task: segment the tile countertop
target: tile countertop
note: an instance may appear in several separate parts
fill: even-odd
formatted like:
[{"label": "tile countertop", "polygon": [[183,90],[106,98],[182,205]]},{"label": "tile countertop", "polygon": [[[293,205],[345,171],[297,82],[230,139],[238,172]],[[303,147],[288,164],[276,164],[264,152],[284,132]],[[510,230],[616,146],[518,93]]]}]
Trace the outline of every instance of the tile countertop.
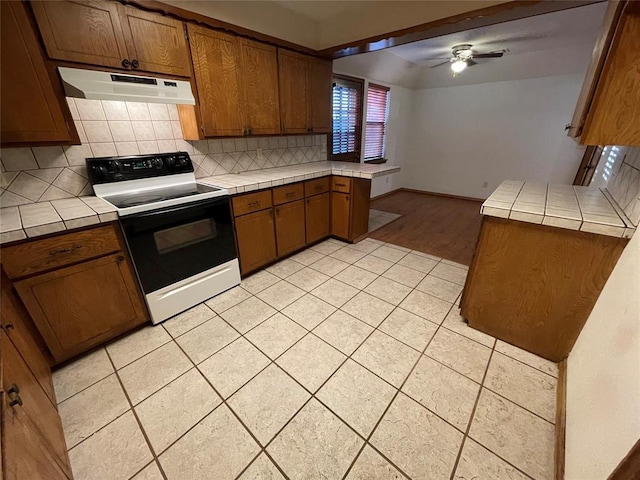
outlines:
[{"label": "tile countertop", "polygon": [[611,236],[629,238],[634,234],[636,228],[613,199],[606,189],[578,186],[545,184],[529,182],[506,180],[496,189],[482,205],[480,212],[484,215],[510,219],[551,226]]},{"label": "tile countertop", "polygon": [[232,194],[247,192],[330,175],[336,175],[369,179],[394,173],[400,171],[400,167],[386,164],[366,164],[342,162],[315,162],[313,163],[302,164],[258,170],[248,171],[236,174],[229,174],[207,177],[198,179],[200,183],[226,188]]},{"label": "tile countertop", "polygon": [[[10,207],[0,208],[0,244],[2,244],[52,233],[115,220],[118,218],[116,209],[108,203],[95,196],[87,196],[55,200]],[[337,175],[370,179],[400,171],[400,167],[383,164],[376,165],[339,162],[316,162],[312,163],[243,172],[239,174],[228,174],[197,179],[199,182],[228,189],[231,194],[246,192],[329,175]]]},{"label": "tile countertop", "polygon": [[115,207],[95,196],[76,197],[2,208],[0,210],[0,243],[2,244],[61,231],[117,220],[118,216]]}]

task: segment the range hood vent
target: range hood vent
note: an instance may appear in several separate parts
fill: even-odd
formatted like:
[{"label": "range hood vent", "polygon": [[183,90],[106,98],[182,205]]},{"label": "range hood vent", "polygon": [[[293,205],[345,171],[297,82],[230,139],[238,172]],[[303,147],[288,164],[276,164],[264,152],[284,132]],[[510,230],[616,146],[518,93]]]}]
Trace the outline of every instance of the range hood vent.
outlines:
[{"label": "range hood vent", "polygon": [[92,99],[155,103],[181,104],[196,105],[189,81],[149,77],[63,67],[58,67],[59,72],[62,78],[66,95],[70,97]]}]

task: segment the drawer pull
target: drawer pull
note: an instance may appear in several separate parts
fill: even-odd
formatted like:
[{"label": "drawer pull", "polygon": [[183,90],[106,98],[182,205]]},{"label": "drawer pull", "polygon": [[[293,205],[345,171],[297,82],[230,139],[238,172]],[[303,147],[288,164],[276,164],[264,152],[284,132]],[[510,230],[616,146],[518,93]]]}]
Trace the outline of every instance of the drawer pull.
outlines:
[{"label": "drawer pull", "polygon": [[22,406],[23,404],[21,397],[19,395],[20,390],[18,386],[16,384],[12,384],[7,393],[9,397],[10,401],[9,406],[13,407],[16,405],[18,405]]},{"label": "drawer pull", "polygon": [[125,257],[121,255],[121,256],[118,257],[117,260],[118,263],[122,263],[125,259]]},{"label": "drawer pull", "polygon": [[347,185],[343,183],[336,183],[335,185],[339,187],[346,187]]},{"label": "drawer pull", "polygon": [[259,201],[255,201],[253,202],[249,202],[247,205],[247,207],[251,208],[255,207],[259,207],[261,204],[261,202]]},{"label": "drawer pull", "polygon": [[10,403],[9,404],[10,407],[14,407],[16,405],[22,406],[23,404],[23,402],[20,396],[19,395],[15,395],[15,397],[11,399]]},{"label": "drawer pull", "polygon": [[20,393],[20,389],[19,388],[16,384],[12,384],[8,390],[7,393],[9,395],[14,394],[18,394]]},{"label": "drawer pull", "polygon": [[12,323],[8,323],[4,325],[3,326],[3,327],[5,331],[9,330],[13,330],[14,328],[14,324]]},{"label": "drawer pull", "polygon": [[82,246],[80,245],[73,245],[73,246],[65,248],[58,249],[50,251],[49,254],[50,256],[54,256],[59,254],[70,253],[78,250],[82,248]]},{"label": "drawer pull", "polygon": [[285,195],[286,198],[291,198],[295,196],[295,192],[287,192]]}]

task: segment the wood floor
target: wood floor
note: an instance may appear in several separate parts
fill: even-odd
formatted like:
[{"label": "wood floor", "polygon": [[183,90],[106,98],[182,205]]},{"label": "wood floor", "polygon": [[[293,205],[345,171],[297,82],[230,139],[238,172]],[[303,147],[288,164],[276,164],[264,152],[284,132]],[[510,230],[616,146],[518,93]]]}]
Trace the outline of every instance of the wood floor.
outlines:
[{"label": "wood floor", "polygon": [[464,264],[469,265],[474,251],[481,220],[480,210],[481,202],[412,192],[400,191],[371,202],[371,208],[403,215],[402,217],[369,234],[372,238],[406,247]]}]

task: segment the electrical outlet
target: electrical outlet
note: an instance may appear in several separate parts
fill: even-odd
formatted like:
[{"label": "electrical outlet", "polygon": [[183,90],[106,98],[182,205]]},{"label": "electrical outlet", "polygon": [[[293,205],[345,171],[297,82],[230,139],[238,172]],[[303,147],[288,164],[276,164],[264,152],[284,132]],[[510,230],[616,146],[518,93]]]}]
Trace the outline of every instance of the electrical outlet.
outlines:
[{"label": "electrical outlet", "polygon": [[257,158],[259,159],[263,159],[263,149],[259,148],[258,148],[256,152]]},{"label": "electrical outlet", "polygon": [[387,175],[386,181],[387,185],[389,183],[389,179]]},{"label": "electrical outlet", "polygon": [[489,182],[485,181],[482,186],[484,187],[482,188],[486,188],[488,187],[488,183]]}]

